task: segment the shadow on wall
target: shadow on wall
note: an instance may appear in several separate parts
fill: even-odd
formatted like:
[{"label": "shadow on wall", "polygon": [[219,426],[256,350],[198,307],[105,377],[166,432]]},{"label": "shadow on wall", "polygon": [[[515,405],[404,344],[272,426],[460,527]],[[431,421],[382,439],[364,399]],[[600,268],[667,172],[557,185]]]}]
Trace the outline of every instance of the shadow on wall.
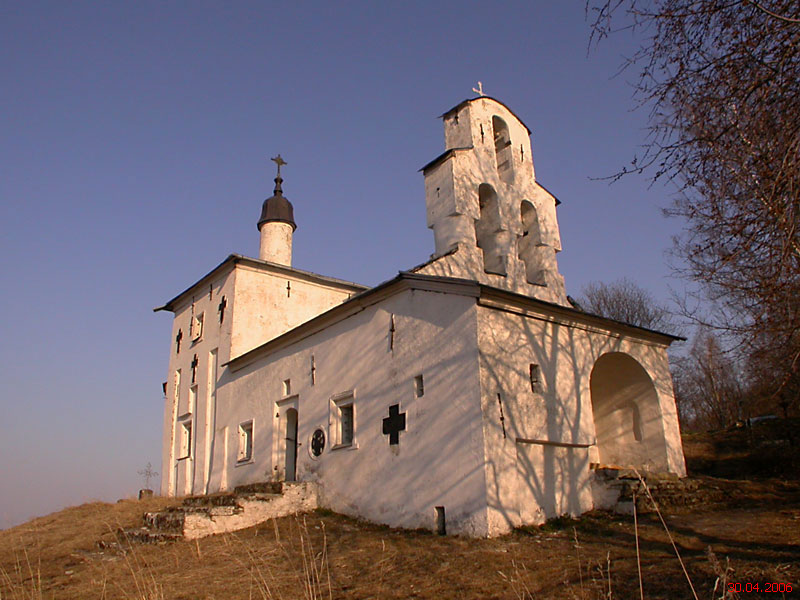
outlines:
[{"label": "shadow on wall", "polygon": [[[588,331],[520,316],[484,311],[480,327],[482,332],[481,357],[484,420],[487,440],[487,484],[489,491],[489,505],[510,527],[525,523],[537,523],[567,513],[575,515],[593,508],[590,464],[599,456],[601,462],[648,468],[667,469],[666,447],[656,387],[644,367],[628,354],[620,352],[622,340]],[[647,366],[658,381],[670,377],[663,364],[655,358]],[[538,367],[535,371],[542,376],[537,390],[529,363]]]},{"label": "shadow on wall", "polygon": [[635,359],[624,353],[615,352],[603,355],[596,361],[591,376],[591,397],[600,463],[608,465],[647,467],[663,470],[667,470],[664,434],[656,390],[652,380],[645,370]]}]

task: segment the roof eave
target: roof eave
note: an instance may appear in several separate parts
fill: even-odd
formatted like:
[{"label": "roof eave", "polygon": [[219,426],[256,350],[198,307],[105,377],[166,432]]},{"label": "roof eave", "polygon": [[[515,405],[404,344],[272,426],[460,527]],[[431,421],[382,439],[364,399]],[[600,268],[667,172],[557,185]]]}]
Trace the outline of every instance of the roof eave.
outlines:
[{"label": "roof eave", "polygon": [[491,100],[501,105],[519,121],[527,131],[530,136],[531,130],[514,111],[501,101],[492,97],[483,95],[485,96],[480,96],[466,99],[444,113],[438,117],[443,119],[456,112],[466,105],[477,100],[486,99]]}]

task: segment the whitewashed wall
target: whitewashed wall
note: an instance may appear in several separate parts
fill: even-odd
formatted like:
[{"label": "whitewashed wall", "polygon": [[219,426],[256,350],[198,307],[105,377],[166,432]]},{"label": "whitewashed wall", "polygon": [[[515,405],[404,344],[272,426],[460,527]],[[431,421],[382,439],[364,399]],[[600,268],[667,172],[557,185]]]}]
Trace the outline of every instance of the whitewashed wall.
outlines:
[{"label": "whitewashed wall", "polygon": [[[220,365],[312,318],[345,300],[362,288],[343,282],[339,283],[300,272],[283,269],[251,260],[247,262],[228,262],[183,294],[172,308],[174,315],[170,345],[170,357],[164,413],[162,453],[162,495],[204,494],[208,489],[209,474],[213,467],[214,446],[221,441],[212,436],[216,416],[214,391],[220,371]],[[192,442],[189,456],[183,456],[181,449],[181,426],[186,422],[192,423]],[[190,331],[191,316],[203,313],[204,317],[202,337],[194,342]],[[197,390],[194,406],[190,406],[191,362],[196,354],[198,361],[195,383]],[[180,354],[176,353],[175,337],[180,329],[183,333]],[[226,303],[223,322],[219,320],[219,304],[223,296]],[[176,372],[181,369],[180,389],[176,385]],[[212,351],[216,352],[216,374],[214,368]]]},{"label": "whitewashed wall", "polygon": [[[553,315],[507,304],[505,310],[484,306],[478,308],[481,384],[485,431],[490,534],[495,535],[525,523],[539,523],[565,513],[578,514],[592,508],[589,462],[599,462],[590,385],[593,368],[600,357],[609,353],[624,353],[639,363],[652,381],[657,404],[654,411],[643,410],[651,435],[638,444],[642,448],[635,466],[686,475],[665,344],[625,335],[577,320],[555,319]],[[534,393],[531,387],[529,369],[531,363],[539,365],[541,372],[541,393]],[[498,393],[502,399],[503,419],[501,423]]]},{"label": "whitewashed wall", "polygon": [[[217,351],[217,363],[221,364],[229,359],[234,285],[233,266],[222,270],[209,280],[189,291],[174,308],[174,316],[170,344],[170,356],[165,403],[162,451],[162,495],[181,495],[204,490],[207,473],[206,457],[213,417],[211,406],[216,374],[212,372],[212,351]],[[192,422],[191,454],[183,459],[180,454],[180,426],[179,422]],[[204,314],[202,337],[194,342],[190,333],[192,314]],[[195,355],[198,361],[196,379],[197,392],[195,406],[189,407],[191,383],[191,364]],[[218,307],[223,296],[226,301],[225,316],[220,324]],[[183,333],[180,353],[176,352],[176,337],[180,329]],[[180,386],[176,385],[176,373],[181,370]]]},{"label": "whitewashed wall", "polygon": [[[322,482],[322,504],[336,511],[395,526],[433,528],[435,506],[445,506],[448,532],[486,536],[486,516],[482,418],[480,412],[475,298],[417,290],[407,290],[226,376],[219,403],[219,423],[226,423],[230,429],[251,418],[255,425],[254,461],[236,467],[235,435],[228,434],[227,466],[215,472],[212,489],[281,477],[283,425],[278,417],[284,379],[290,379],[299,413],[298,479]],[[352,390],[355,396],[356,446],[331,451],[329,420],[331,397]],[[390,446],[382,430],[382,419],[388,416],[389,406],[397,403],[406,415],[406,430],[400,433],[400,446]],[[328,442],[322,457],[314,460],[309,453],[310,437],[317,426],[325,429]],[[423,374],[425,393],[420,399],[415,396],[414,376]],[[389,350],[391,317],[395,319],[394,350]],[[316,383],[312,385],[310,375],[311,354],[316,365]],[[219,448],[216,459],[222,460],[225,451]],[[221,427],[216,435],[226,437]]]}]

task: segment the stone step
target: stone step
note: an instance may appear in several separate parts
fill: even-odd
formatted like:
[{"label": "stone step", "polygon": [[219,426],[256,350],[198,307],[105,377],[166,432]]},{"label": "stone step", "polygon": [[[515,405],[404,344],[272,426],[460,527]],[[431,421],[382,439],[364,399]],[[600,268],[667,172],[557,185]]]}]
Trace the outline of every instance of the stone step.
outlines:
[{"label": "stone step", "polygon": [[[647,482],[647,487],[652,498],[659,507],[677,507],[694,506],[711,503],[721,500],[724,494],[720,490],[710,489],[706,487],[701,488],[699,482],[687,479],[688,480]],[[640,481],[627,480],[610,486],[619,490],[619,502],[631,506],[635,495],[637,512],[647,512],[654,510],[652,502],[644,487]]]},{"label": "stone step", "polygon": [[223,506],[237,506],[237,497],[235,493],[225,493],[221,493],[202,496],[191,496],[184,499],[183,506],[200,507]]},{"label": "stone step", "polygon": [[183,534],[178,532],[156,531],[151,530],[145,527],[140,528],[126,529],[118,531],[119,537],[122,541],[127,543],[152,544],[173,542],[183,539]]},{"label": "stone step", "polygon": [[260,493],[280,495],[283,491],[283,482],[278,482],[271,481],[248,484],[234,487],[234,494],[239,495],[259,494]]},{"label": "stone step", "polygon": [[238,495],[239,500],[244,501],[269,501],[283,496],[279,493],[260,493],[254,492],[252,493],[243,493]]},{"label": "stone step", "polygon": [[143,519],[144,527],[151,530],[157,531],[182,533],[185,519],[185,512],[177,510],[164,510],[166,511],[148,512],[144,514]]},{"label": "stone step", "polygon": [[144,527],[119,531],[127,542],[147,543],[159,543],[184,539],[192,539],[251,527],[266,520],[312,510],[318,506],[318,487],[312,483],[295,483],[285,486],[280,482],[263,482],[236,487],[234,491],[202,496],[192,496],[184,499],[183,504],[160,511],[145,513],[143,517]]},{"label": "stone step", "polygon": [[[199,515],[212,518],[231,516],[242,513],[244,509],[238,505],[182,506],[172,507],[163,511],[145,513],[143,518],[144,526],[152,530],[171,532],[183,532],[185,521],[187,515]],[[262,501],[267,498],[257,498]]]}]

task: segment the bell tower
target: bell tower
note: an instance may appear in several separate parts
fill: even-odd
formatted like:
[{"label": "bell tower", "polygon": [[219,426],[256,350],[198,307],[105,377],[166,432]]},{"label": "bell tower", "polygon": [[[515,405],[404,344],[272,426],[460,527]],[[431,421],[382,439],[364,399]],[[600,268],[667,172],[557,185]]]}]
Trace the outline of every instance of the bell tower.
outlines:
[{"label": "bell tower", "polygon": [[281,166],[288,164],[279,155],[271,159],[277,164],[277,174],[273,196],[264,201],[260,218],[257,225],[260,233],[260,242],[259,259],[287,266],[291,266],[293,233],[297,227],[293,215],[293,207],[287,198],[283,197],[282,187]]},{"label": "bell tower", "polygon": [[428,226],[434,232],[435,250],[432,260],[420,272],[466,278],[563,305],[568,305],[563,279],[558,270],[556,254],[561,248],[556,212],[558,200],[536,181],[531,149],[530,130],[507,106],[492,98],[482,95],[462,102],[442,115],[445,133],[445,152],[421,169],[424,175]]}]

